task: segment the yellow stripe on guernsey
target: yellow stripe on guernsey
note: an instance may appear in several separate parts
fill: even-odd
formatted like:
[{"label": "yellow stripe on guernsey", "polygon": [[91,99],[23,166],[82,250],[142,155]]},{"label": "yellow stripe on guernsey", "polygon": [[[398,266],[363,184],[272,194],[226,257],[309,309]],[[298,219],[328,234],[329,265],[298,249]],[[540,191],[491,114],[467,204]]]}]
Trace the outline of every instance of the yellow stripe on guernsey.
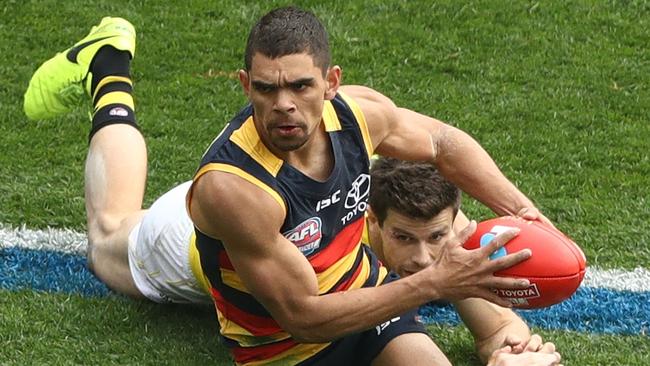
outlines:
[{"label": "yellow stripe on guernsey", "polygon": [[220,268],[221,278],[222,282],[226,285],[230,287],[234,288],[241,292],[250,293],[243,283],[240,278],[235,271],[227,269]]},{"label": "yellow stripe on guernsey", "polygon": [[368,216],[367,211],[364,215],[364,221],[365,219],[364,226],[361,241],[362,243],[367,245],[370,246],[369,226],[370,224],[368,220]]},{"label": "yellow stripe on guernsey", "polygon": [[[323,294],[327,292],[340,280],[342,275],[352,268],[359,251],[363,249],[359,243],[354,251],[353,250],[345,256],[333,264],[326,270],[317,274],[319,289],[319,294]],[[367,275],[369,264],[366,260],[359,264],[362,266],[361,271],[357,279],[365,272],[364,281],[367,279]],[[366,259],[365,255],[363,259]]]},{"label": "yellow stripe on guernsey", "polygon": [[388,274],[388,269],[384,266],[383,265],[379,267],[378,281],[377,282],[375,285],[375,287],[380,285],[384,280]]},{"label": "yellow stripe on guernsey", "polygon": [[255,128],[252,115],[245,121],[239,129],[232,133],[230,140],[242,149],[271,174],[275,177],[282,166],[283,161],[268,150],[259,137]]},{"label": "yellow stripe on guernsey", "polygon": [[194,180],[195,181],[204,174],[209,171],[219,171],[231,173],[236,175],[261,188],[268,193],[275,199],[286,213],[286,206],[284,201],[280,195],[274,190],[260,180],[250,174],[239,168],[228,164],[218,163],[210,163],[203,166],[196,174]]},{"label": "yellow stripe on guernsey", "polygon": [[348,96],[339,90],[339,94],[348,105],[352,111],[358,123],[363,137],[365,147],[369,158],[373,155],[374,150],[371,139],[366,119],[361,109],[354,99]]},{"label": "yellow stripe on guernsey", "polygon": [[[360,272],[353,282],[350,285],[348,289],[356,289],[361,288],[366,281],[367,281],[370,269],[370,265],[369,261],[368,256],[364,255],[362,261],[360,264],[361,268]],[[380,278],[383,280],[383,277]]]},{"label": "yellow stripe on guernsey", "polygon": [[325,101],[322,116],[323,121],[325,126],[325,130],[328,132],[338,131],[341,130],[341,125],[335,110],[331,102],[332,101]]},{"label": "yellow stripe on guernsey", "polygon": [[190,268],[199,285],[204,292],[209,295],[210,293],[210,287],[209,282],[202,269],[200,262],[200,257],[198,251],[196,247],[196,236],[195,232],[193,232],[190,240],[189,255]]},{"label": "yellow stripe on guernsey", "polygon": [[[369,223],[367,219],[367,212],[365,215],[365,222],[361,241],[362,245],[366,245],[372,249],[372,246],[370,242],[369,227]],[[382,283],[386,276],[387,276],[388,272],[387,268],[382,264],[379,269],[378,280],[375,286],[377,286]],[[358,288],[356,287],[364,284],[362,283],[357,285],[357,281],[351,285],[351,288]],[[368,257],[364,255],[364,261],[368,262]],[[370,266],[368,263],[368,269]],[[366,276],[368,275],[363,275]]]}]

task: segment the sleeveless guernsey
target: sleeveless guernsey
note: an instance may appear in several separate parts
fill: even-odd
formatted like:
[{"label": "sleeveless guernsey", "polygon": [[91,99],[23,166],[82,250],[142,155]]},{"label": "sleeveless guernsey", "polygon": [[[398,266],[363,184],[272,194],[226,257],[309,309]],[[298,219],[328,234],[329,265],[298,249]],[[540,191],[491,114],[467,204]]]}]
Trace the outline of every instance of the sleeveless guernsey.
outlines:
[{"label": "sleeveless guernsey", "polygon": [[[365,119],[356,102],[341,92],[333,100],[325,102],[322,120],[330,139],[334,158],[333,170],[324,183],[313,180],[272,154],[260,140],[253,123],[252,106],[245,107],[223,130],[207,150],[194,177],[194,182],[205,173],[214,170],[232,173],[268,192],[285,211],[286,217],[281,230],[282,234],[304,254],[316,273],[321,294],[379,285],[386,278],[387,271],[362,241],[365,224],[364,214],[366,209],[370,185],[369,164],[372,148]],[[326,347],[330,344],[302,344],[295,341],[276,323],[262,305],[251,295],[235,272],[221,241],[210,237],[195,229],[192,245],[198,264],[194,266],[200,280],[206,284],[215,303],[222,337],[231,350],[236,363],[242,365],[253,365],[277,362],[284,364],[302,362]]]}]

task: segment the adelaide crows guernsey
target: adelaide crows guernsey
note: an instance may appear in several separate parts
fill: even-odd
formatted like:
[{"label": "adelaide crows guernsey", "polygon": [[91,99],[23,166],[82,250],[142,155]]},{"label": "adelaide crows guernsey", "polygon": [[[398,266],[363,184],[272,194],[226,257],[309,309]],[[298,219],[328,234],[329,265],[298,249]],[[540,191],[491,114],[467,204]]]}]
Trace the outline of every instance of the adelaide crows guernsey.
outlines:
[{"label": "adelaide crows guernsey", "polygon": [[[330,138],[334,159],[334,166],[328,179],[323,182],[316,181],[305,175],[270,152],[262,142],[253,123],[253,108],[249,104],[228,124],[206,152],[194,179],[199,179],[206,172],[214,170],[232,173],[268,192],[285,211],[286,217],[281,230],[282,234],[300,250],[310,263],[317,276],[320,294],[379,285],[388,273],[367,246],[361,243],[365,222],[364,216],[370,189],[369,159],[373,151],[365,119],[356,101],[340,92],[332,101],[325,101],[322,122]],[[249,292],[235,271],[221,242],[196,230],[194,244],[200,260],[200,270],[205,278],[216,307],[221,334],[230,348],[237,364],[250,365],[274,363],[295,364],[311,357],[330,344],[302,344],[295,341],[276,322],[261,304]]]}]

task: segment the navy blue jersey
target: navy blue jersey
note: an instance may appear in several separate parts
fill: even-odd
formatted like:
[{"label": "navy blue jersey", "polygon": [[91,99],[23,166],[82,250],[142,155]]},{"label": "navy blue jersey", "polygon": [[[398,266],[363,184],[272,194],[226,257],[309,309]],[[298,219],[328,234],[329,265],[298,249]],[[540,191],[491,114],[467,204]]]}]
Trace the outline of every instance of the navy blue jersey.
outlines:
[{"label": "navy blue jersey", "polygon": [[[325,101],[322,121],[331,141],[334,163],[330,176],[323,182],[313,180],[276,156],[263,144],[254,126],[252,105],[247,106],[229,123],[206,151],[194,180],[198,180],[206,172],[214,170],[235,174],[269,193],[287,214],[280,232],[303,253],[317,274],[320,294],[378,285],[384,280],[387,271],[361,241],[365,225],[365,212],[370,188],[369,159],[372,154],[372,147],[365,119],[355,101],[340,92],[332,101]],[[201,271],[208,281],[211,293],[216,305],[222,335],[231,347],[237,364],[279,361],[295,363],[305,360],[329,344],[299,344],[280,328],[263,306],[250,294],[235,271],[220,241],[195,230],[196,238],[194,244],[199,253]]]}]

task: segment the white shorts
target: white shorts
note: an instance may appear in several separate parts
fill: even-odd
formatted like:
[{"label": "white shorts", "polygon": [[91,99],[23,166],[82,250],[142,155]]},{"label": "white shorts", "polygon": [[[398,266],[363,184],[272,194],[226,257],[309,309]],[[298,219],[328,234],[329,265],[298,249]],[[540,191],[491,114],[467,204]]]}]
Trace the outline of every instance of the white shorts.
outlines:
[{"label": "white shorts", "polygon": [[172,189],[156,200],[138,225],[134,227],[129,236],[128,251],[129,264],[132,276],[136,286],[143,295],[153,301],[161,303],[171,302],[178,303],[213,303],[210,297],[199,285],[192,271],[189,258],[190,241],[194,230],[193,225],[186,211],[185,197],[191,184],[191,180]]}]

